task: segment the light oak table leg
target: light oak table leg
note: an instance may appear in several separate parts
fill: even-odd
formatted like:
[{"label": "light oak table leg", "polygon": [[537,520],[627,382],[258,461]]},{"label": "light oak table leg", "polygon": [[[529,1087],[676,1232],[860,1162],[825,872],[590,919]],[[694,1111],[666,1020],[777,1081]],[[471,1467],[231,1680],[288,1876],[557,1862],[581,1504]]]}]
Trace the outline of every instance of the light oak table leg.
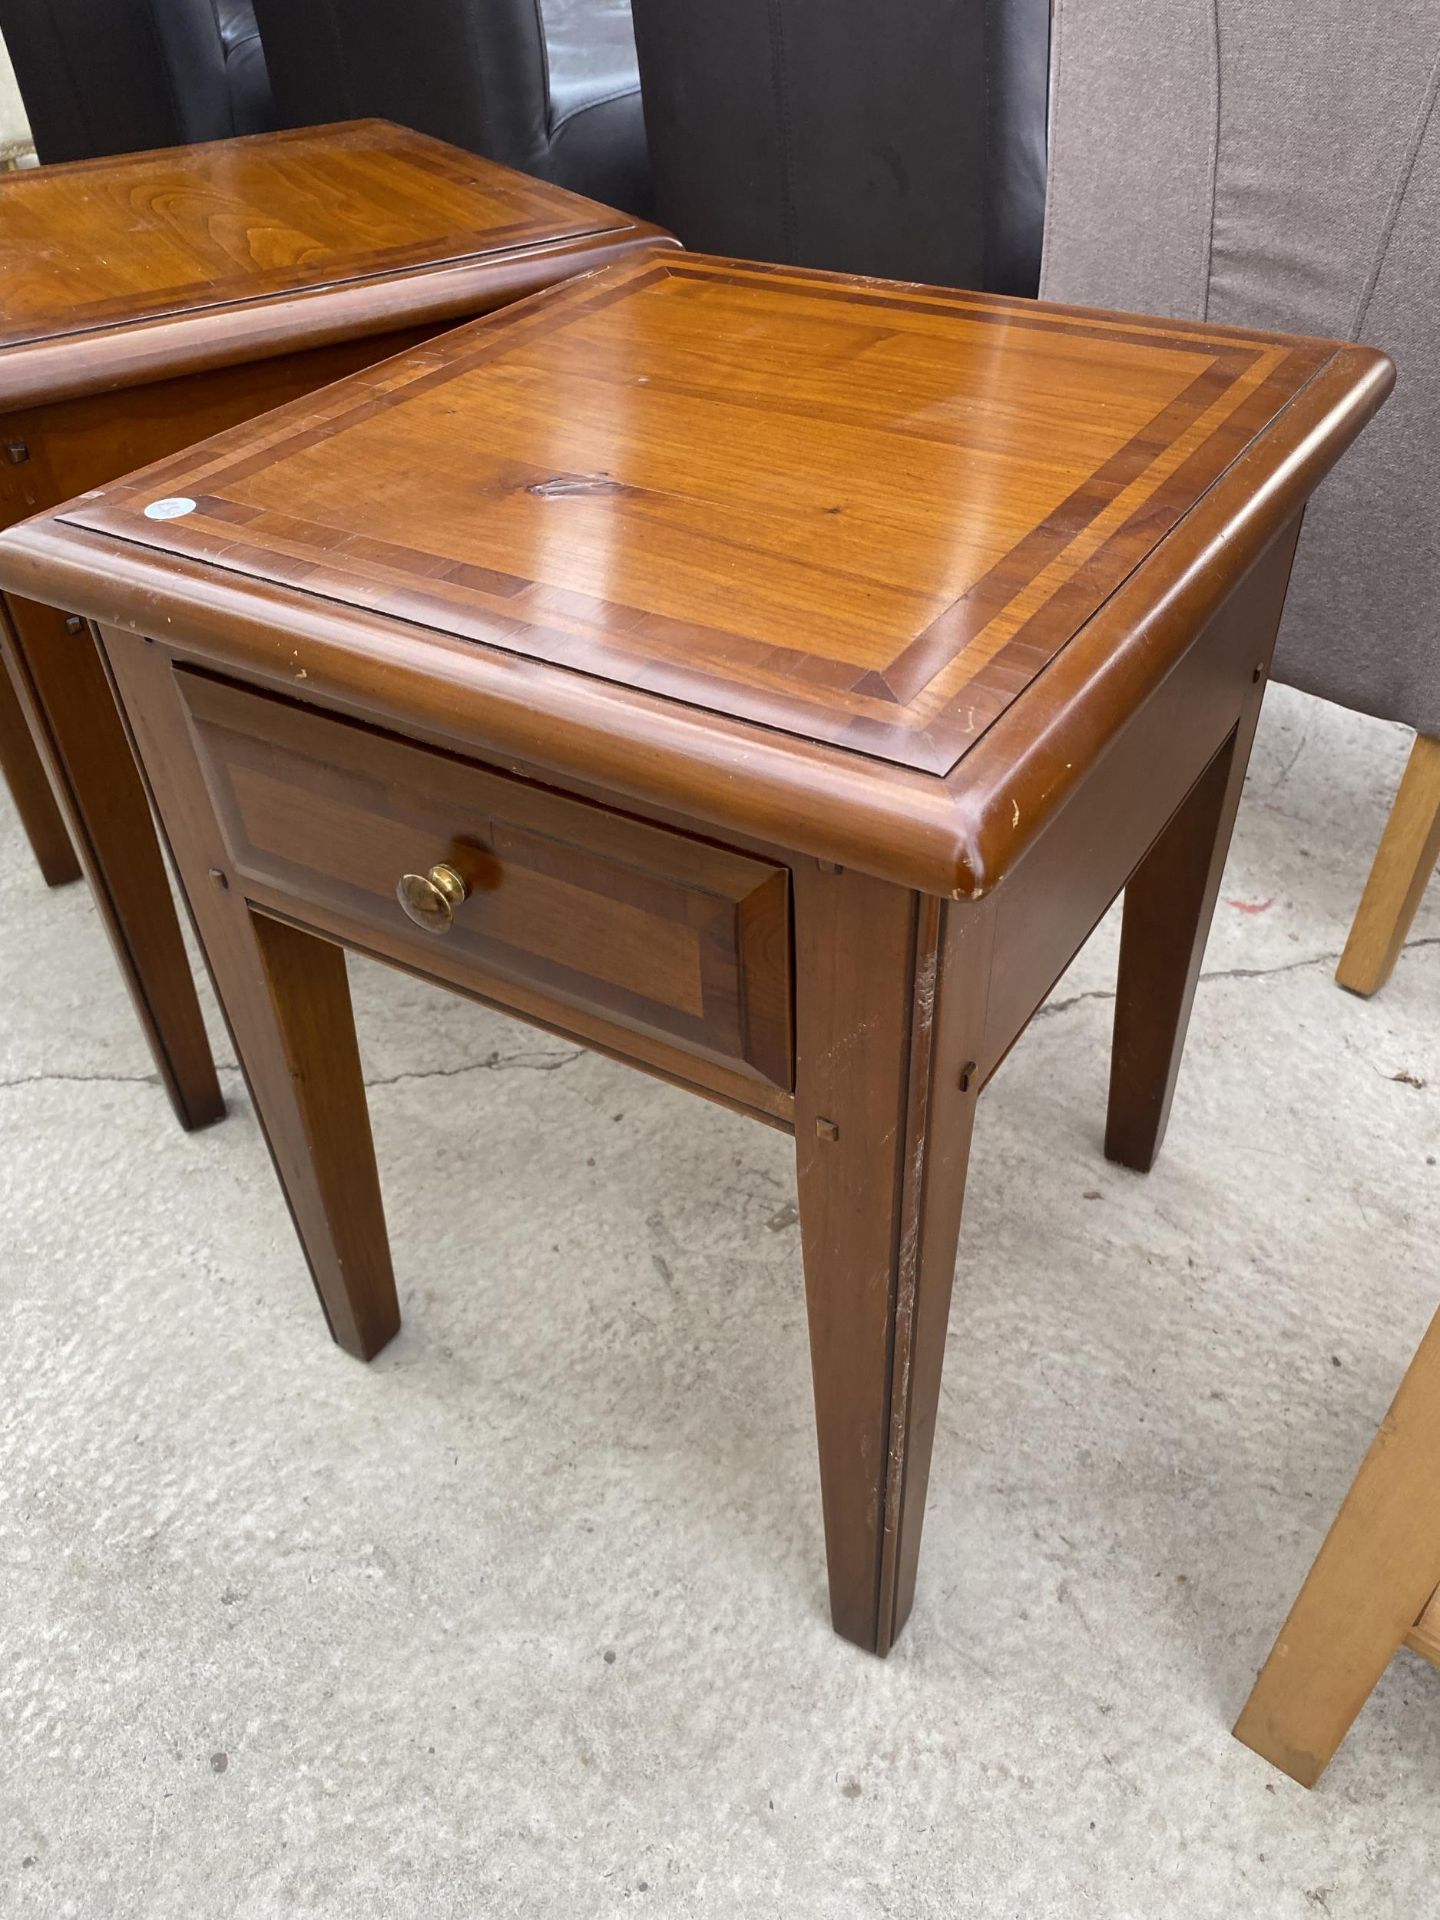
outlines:
[{"label": "light oak table leg", "polygon": [[47,761],[95,900],[176,1115],[187,1129],[203,1127],[223,1117],[224,1104],[164,862],[140,774],[93,638],[86,630],[68,631],[64,615],[20,598],[6,601],[18,688]]},{"label": "light oak table leg", "polygon": [[44,881],[53,888],[79,880],[82,872],[53,792],[18,699],[7,666],[0,659],[0,767]]},{"label": "light oak table leg", "polygon": [[332,1335],[348,1353],[369,1360],[396,1334],[400,1319],[343,951],[327,940],[251,909],[229,861],[164,650],[120,634],[106,637],[107,655],[139,745],[199,940]]},{"label": "light oak table leg", "polygon": [[888,1651],[908,1615],[913,1597],[975,1100],[993,934],[989,906],[958,908],[847,873],[802,867],[796,875],[797,1019],[796,1151],[832,1620],[839,1634],[880,1655]]},{"label": "light oak table leg", "polygon": [[[1236,1736],[1305,1786],[1314,1785],[1394,1654],[1411,1633],[1440,1581],[1440,1319],[1437,1314],[1404,1378],[1236,1725]],[[1416,1638],[1417,1649],[1430,1653],[1431,1642]]]},{"label": "light oak table leg", "polygon": [[1388,980],[1403,947],[1425,891],[1440,859],[1440,738],[1417,736],[1335,975],[1339,984],[1358,995],[1371,996]]}]

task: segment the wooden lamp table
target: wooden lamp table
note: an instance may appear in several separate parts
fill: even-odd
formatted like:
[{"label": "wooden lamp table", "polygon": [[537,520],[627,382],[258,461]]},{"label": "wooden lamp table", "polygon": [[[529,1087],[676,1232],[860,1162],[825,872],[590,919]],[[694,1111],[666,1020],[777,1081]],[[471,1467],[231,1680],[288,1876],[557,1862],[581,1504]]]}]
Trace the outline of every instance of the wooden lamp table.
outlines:
[{"label": "wooden lamp table", "polygon": [[[666,235],[588,200],[384,122],[363,122],[43,168],[0,176],[0,526],[6,526],[407,347],[434,332]],[[74,615],[12,596],[0,611],[0,764],[46,881],[60,885],[85,869],[178,1116],[189,1127],[219,1118],[223,1104],[145,795],[92,643],[66,630]]]},{"label": "wooden lamp table", "polygon": [[90,615],[97,628],[335,1340],[368,1358],[399,1322],[341,947],[377,956],[794,1132],[833,1619],[846,1638],[885,1653],[912,1601],[972,1121],[980,1090],[1115,896],[1127,889],[1106,1151],[1146,1169],[1162,1135],[1305,498],[1389,390],[1390,363],[1365,349],[711,260],[676,252],[633,258],[539,296],[0,537],[0,585]]}]

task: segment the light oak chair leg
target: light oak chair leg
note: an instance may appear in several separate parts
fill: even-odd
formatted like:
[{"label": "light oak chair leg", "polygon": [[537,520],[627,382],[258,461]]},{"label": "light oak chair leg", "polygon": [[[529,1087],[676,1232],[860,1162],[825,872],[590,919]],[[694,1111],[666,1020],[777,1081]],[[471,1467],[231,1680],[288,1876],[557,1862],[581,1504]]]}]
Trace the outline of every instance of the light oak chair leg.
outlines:
[{"label": "light oak chair leg", "polygon": [[81,878],[81,869],[5,662],[0,659],[0,768],[44,881],[54,888]]},{"label": "light oak chair leg", "polygon": [[1239,802],[1250,742],[1233,734],[1176,812],[1126,887],[1114,1022],[1105,1152],[1109,1159],[1144,1173],[1154,1165],[1167,1127],[1192,1007]]},{"label": "light oak chair leg", "polygon": [[187,1130],[209,1125],[223,1116],[224,1104],[166,870],[142,780],[93,639],[87,631],[69,632],[63,615],[20,598],[6,601],[17,689],[49,768],[94,897],[174,1111]]},{"label": "light oak chair leg", "polygon": [[[1405,1376],[1234,1729],[1238,1738],[1305,1786],[1314,1785],[1394,1654],[1411,1633],[1440,1581],[1440,1319],[1437,1314]],[[1417,1638],[1417,1649],[1430,1652],[1430,1645]]]},{"label": "light oak chair leg", "polygon": [[1339,985],[1361,996],[1371,996],[1388,980],[1403,947],[1425,891],[1440,859],[1440,738],[1417,735],[1335,976]]},{"label": "light oak chair leg", "polygon": [[107,659],[120,689],[205,958],[332,1335],[341,1348],[364,1360],[374,1356],[399,1329],[400,1318],[343,951],[332,943],[251,908],[240,876],[234,875],[164,650],[123,635],[106,635]]},{"label": "light oak chair leg", "polygon": [[906,893],[856,874],[813,869],[796,872],[797,1014],[796,1154],[832,1620],[837,1633],[867,1649],[886,1654],[904,1623],[913,1599],[974,1108],[993,931],[989,905],[961,908]]}]

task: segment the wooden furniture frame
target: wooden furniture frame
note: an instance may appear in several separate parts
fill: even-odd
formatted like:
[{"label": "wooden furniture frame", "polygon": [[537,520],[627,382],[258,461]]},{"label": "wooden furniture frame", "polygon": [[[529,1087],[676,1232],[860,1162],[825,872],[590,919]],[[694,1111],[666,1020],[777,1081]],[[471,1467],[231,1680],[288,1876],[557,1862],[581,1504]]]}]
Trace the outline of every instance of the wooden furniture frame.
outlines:
[{"label": "wooden furniture frame", "polygon": [[1235,1726],[1236,1736],[1304,1786],[1314,1786],[1383,1672],[1402,1644],[1440,1667],[1440,1343],[1439,1314],[1430,1325]]},{"label": "wooden furniture frame", "polygon": [[1106,1152],[1146,1169],[1162,1138],[1305,498],[1389,389],[1390,363],[1363,349],[674,255],[641,256],[542,295],[0,538],[0,584],[93,618],[335,1340],[365,1358],[394,1335],[399,1315],[340,948],[410,968],[794,1133],[833,1623],[860,1646],[886,1652],[912,1604],[972,1123],[980,1091],[1117,893],[1127,889]]},{"label": "wooden furniture frame", "polygon": [[[3,527],[413,344],[442,324],[473,316],[664,236],[627,216],[384,122],[363,122],[57,166],[0,178],[0,523]],[[0,613],[0,763],[45,880],[56,886],[86,873],[176,1113],[187,1128],[218,1119],[224,1107],[147,801],[98,656],[71,615],[12,596]]]},{"label": "wooden furniture frame", "polygon": [[1440,740],[1423,734],[1417,736],[1336,973],[1336,980],[1347,989],[1368,998],[1390,978],[1440,856]]}]

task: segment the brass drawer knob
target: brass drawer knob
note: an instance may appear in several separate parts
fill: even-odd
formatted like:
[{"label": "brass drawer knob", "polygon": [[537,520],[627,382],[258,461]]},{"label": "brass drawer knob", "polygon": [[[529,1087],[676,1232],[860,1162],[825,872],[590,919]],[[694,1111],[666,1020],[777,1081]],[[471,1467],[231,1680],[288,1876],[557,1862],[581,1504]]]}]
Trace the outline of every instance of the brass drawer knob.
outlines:
[{"label": "brass drawer knob", "polygon": [[456,909],[467,899],[467,888],[463,877],[447,864],[441,863],[431,867],[426,874],[406,873],[398,883],[396,891],[399,904],[408,917],[425,931],[439,935],[450,931]]}]

